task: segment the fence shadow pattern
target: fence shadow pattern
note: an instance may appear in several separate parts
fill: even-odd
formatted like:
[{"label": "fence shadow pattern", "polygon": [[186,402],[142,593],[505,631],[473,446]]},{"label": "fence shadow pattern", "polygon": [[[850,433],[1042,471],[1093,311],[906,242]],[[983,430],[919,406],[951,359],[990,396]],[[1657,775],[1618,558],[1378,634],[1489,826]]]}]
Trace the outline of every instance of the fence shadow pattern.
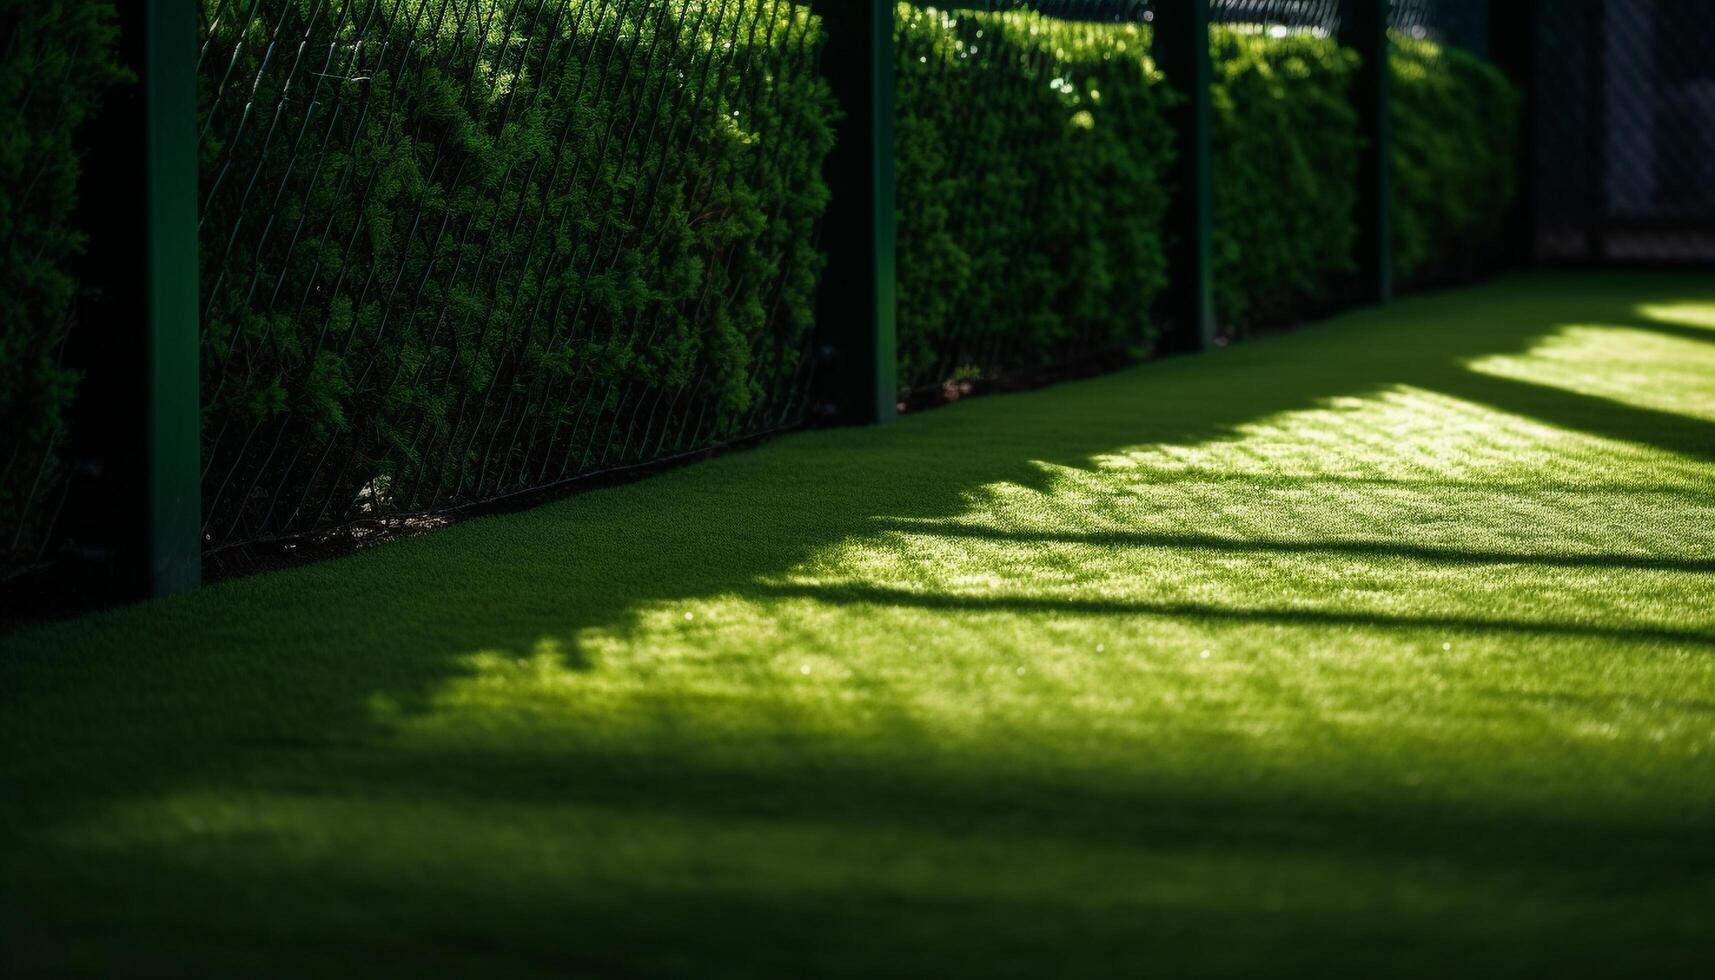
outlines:
[{"label": "fence shadow pattern", "polygon": [[1715,44],[1711,44],[1709,25],[1715,21],[1715,0],[1678,0],[1674,2],[1588,2],[1540,4],[1535,56],[1535,89],[1553,95],[1553,105],[1537,114],[1533,138],[1538,149],[1535,170],[1538,251],[1552,260],[1715,263]]}]

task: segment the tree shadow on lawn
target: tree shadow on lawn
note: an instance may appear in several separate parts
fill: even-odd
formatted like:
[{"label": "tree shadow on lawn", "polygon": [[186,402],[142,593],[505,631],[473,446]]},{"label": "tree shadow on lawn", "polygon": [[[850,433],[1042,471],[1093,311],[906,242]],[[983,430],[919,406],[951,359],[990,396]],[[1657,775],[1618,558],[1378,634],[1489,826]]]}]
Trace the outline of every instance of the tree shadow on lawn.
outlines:
[{"label": "tree shadow on lawn", "polygon": [[[903,755],[839,764],[827,756],[769,753],[755,766],[707,759],[666,708],[660,737],[632,748],[577,741],[428,753],[388,744],[393,718],[428,712],[447,685],[469,678],[472,651],[504,651],[522,659],[547,642],[565,669],[595,670],[579,640],[592,630],[625,630],[642,609],[718,596],[975,608],[958,598],[781,586],[781,578],[830,547],[905,523],[960,536],[974,493],[1003,482],[1047,492],[1045,463],[1076,468],[1117,449],[1211,443],[1269,416],[1412,385],[1561,427],[1664,450],[1699,463],[1715,462],[1715,422],[1472,372],[1473,359],[1523,351],[1572,323],[1711,340],[1715,332],[1640,315],[1637,302],[1697,298],[1693,279],[1667,276],[1518,278],[1478,290],[1411,300],[1379,318],[1361,312],[1291,336],[1024,395],[962,403],[881,429],[806,433],[631,486],[463,526],[327,564],[225,584],[186,598],[31,631],[0,640],[0,766],[9,790],[0,806],[0,839],[51,852],[55,830],[142,798],[188,791],[345,796],[407,804],[599,806],[629,812],[912,827],[949,840],[976,833],[1124,848],[1260,847],[1287,861],[1296,847],[1347,862],[1432,860],[1452,874],[1541,872],[1581,903],[1661,883],[1614,870],[1628,854],[1646,868],[1708,869],[1715,852],[1702,813],[1569,814],[1500,825],[1480,808],[1432,807],[1397,788],[1359,799],[1336,787],[1203,785],[1195,778],[1109,786],[1111,768],[1046,780],[1023,748],[1000,746],[962,758],[963,780]],[[740,959],[844,949],[861,963],[867,927],[879,945],[947,938],[925,926],[936,917],[1041,943],[1031,965],[1069,940],[1089,940],[1089,956],[1121,947],[1137,913],[1157,916],[1155,934],[1212,937],[1234,924],[1220,908],[1054,909],[972,895],[893,894],[871,881],[837,934],[787,936],[768,922],[822,902],[831,920],[842,906],[811,876],[779,893],[650,894],[647,880],[631,898],[691,921],[676,951],[714,955],[747,929],[784,945]],[[1333,610],[1247,610],[1195,605],[1090,609],[1044,597],[1042,610],[1155,615],[1215,626],[1234,618],[1367,629],[1443,628],[1682,645],[1715,652],[1715,636],[1648,623],[1607,626]],[[618,941],[644,937],[625,901],[604,913],[602,894],[555,891],[523,870],[487,869],[470,882],[414,883],[437,920],[451,921],[446,899],[477,897],[537,928],[558,897]],[[1416,561],[1711,571],[1704,557],[1464,551],[1405,541],[1373,543]],[[1364,932],[1362,914],[1298,912],[1256,934],[1258,954],[1289,949],[1294,928],[1332,942]],[[223,902],[269,877],[239,860],[230,869],[194,868],[200,898],[186,900],[218,921]],[[120,876],[187,873],[171,852],[110,858]],[[77,878],[48,885],[26,854],[0,880],[69,889],[42,907],[76,906]],[[1120,537],[1112,547],[1222,549],[1225,540]],[[1340,552],[1372,543],[1260,541],[1232,548]],[[327,880],[385,893],[386,873],[350,865]],[[962,970],[983,974],[984,950],[1018,943],[948,940],[973,957]],[[281,902],[320,895],[286,870]],[[478,912],[471,927],[478,935],[516,935]],[[904,747],[915,741],[904,715],[890,719]],[[8,928],[28,932],[32,914],[22,910]],[[1640,484],[1639,493],[1688,491]]]}]

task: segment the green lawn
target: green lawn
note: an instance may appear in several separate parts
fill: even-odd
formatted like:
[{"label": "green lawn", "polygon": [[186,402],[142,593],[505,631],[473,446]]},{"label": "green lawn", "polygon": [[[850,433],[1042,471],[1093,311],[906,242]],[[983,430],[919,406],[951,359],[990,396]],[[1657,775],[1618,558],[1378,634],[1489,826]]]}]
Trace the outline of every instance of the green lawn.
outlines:
[{"label": "green lawn", "polygon": [[1517,279],[1347,316],[1294,334],[1034,393],[970,401],[879,429],[809,432],[652,479],[189,597],[0,637],[0,973],[685,977],[1708,976],[1715,970],[1715,279],[1590,274]]}]

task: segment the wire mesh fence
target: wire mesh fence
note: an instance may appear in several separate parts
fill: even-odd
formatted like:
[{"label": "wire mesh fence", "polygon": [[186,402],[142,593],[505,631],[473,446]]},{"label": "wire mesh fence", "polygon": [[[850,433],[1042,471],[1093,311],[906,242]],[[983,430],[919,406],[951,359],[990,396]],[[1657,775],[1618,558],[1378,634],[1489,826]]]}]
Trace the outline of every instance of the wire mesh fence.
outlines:
[{"label": "wire mesh fence", "polygon": [[948,8],[902,3],[896,19],[899,249],[907,257],[899,269],[899,380],[903,399],[956,396],[976,381],[1111,354],[1149,342],[1148,300],[1160,286],[1164,263],[1159,228],[1168,201],[1161,175],[1171,152],[1159,120],[1165,92],[1148,58],[1150,4],[1136,0],[987,0]]},{"label": "wire mesh fence", "polygon": [[1213,23],[1247,27],[1269,31],[1278,36],[1296,32],[1308,33],[1323,37],[1332,37],[1337,33],[1340,21],[1340,0],[1211,0],[1211,19]]},{"label": "wire mesh fence", "polygon": [[492,500],[596,472],[676,455],[792,424],[807,411],[811,301],[821,266],[811,230],[827,199],[819,168],[829,143],[827,88],[816,73],[820,28],[803,7],[778,0],[206,0],[203,24],[205,543],[213,549]]},{"label": "wire mesh fence", "polygon": [[[1389,15],[1392,29],[1406,37],[1460,46],[1478,53],[1486,51],[1489,0],[1392,0]],[[1277,34],[1300,31],[1330,38],[1338,33],[1342,14],[1342,0],[1211,0],[1211,17],[1214,22],[1272,30]]]},{"label": "wire mesh fence", "polygon": [[[834,346],[811,334],[824,256],[817,230],[831,194],[822,169],[840,117],[821,58],[826,32],[809,5],[788,0],[200,0],[202,543],[207,552],[415,520],[800,425],[817,413]],[[1213,77],[1196,86],[1211,116],[1205,229],[1181,220],[1185,92],[1156,63],[1156,25],[1173,11],[1144,0],[971,0],[949,6],[907,1],[892,8],[898,221],[898,385],[903,399],[955,397],[984,379],[1056,374],[1145,355],[1160,341],[1152,308],[1187,235],[1210,245],[1214,302],[1230,334],[1338,307],[1355,247],[1364,125],[1357,114],[1349,0],[1211,0]],[[1715,45],[1705,44],[1715,0],[1577,0],[1534,3],[1532,173],[1536,254],[1549,259],[1715,261]],[[1400,278],[1430,281],[1481,251],[1508,206],[1516,101],[1502,76],[1480,60],[1499,10],[1486,0],[1394,0],[1391,6],[1395,258]],[[74,316],[22,314],[16,277],[8,282],[7,369],[30,367],[28,385],[9,380],[0,500],[6,575],[69,550],[53,515],[81,461],[68,456],[58,409],[71,402],[77,373],[56,355],[68,332],[91,352],[102,346]],[[93,78],[20,41],[23,14],[0,16],[19,127],[66,136],[52,109]]]},{"label": "wire mesh fence", "polygon": [[1392,0],[1390,27],[1399,37],[1459,48],[1478,55],[1487,55],[1489,40],[1490,0]]},{"label": "wire mesh fence", "polygon": [[1411,286],[1466,280],[1499,267],[1506,219],[1516,198],[1521,104],[1515,87],[1478,53],[1487,47],[1490,6],[1486,0],[1394,0],[1391,23],[1391,120],[1395,272],[1402,285]]},{"label": "wire mesh fence", "polygon": [[1545,105],[1535,119],[1537,248],[1544,258],[1600,261],[1715,262],[1715,46],[1709,26],[1715,22],[1715,0],[1583,0],[1540,5],[1535,90],[1553,95],[1552,111]]},{"label": "wire mesh fence", "polygon": [[1213,7],[1214,274],[1216,307],[1223,335],[1238,335],[1264,325],[1299,321],[1339,305],[1341,286],[1357,271],[1355,259],[1359,156],[1363,144],[1353,92],[1354,58],[1339,44],[1340,6],[1339,0],[1215,0]]}]

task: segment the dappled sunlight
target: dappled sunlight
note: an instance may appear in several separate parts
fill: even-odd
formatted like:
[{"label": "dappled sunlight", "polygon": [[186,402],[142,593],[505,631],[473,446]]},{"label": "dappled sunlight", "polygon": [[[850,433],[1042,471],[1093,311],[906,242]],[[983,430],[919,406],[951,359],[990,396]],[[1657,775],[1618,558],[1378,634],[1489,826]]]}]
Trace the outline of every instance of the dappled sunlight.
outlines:
[{"label": "dappled sunlight", "polygon": [[[1241,426],[1232,438],[1194,445],[1145,446],[1103,455],[1089,468],[1048,465],[1047,490],[1006,483],[973,493],[968,513],[952,520],[879,519],[896,547],[860,540],[812,562],[792,582],[855,582],[966,596],[1025,589],[1030,596],[1218,603],[1235,608],[1335,606],[1397,613],[1484,610],[1483,593],[1527,587],[1540,591],[1543,612],[1578,612],[1569,622],[1601,620],[1594,609],[1646,616],[1661,584],[1649,576],[1701,575],[1715,567],[1714,500],[1697,495],[1699,471],[1686,463],[1428,392],[1395,388],[1368,398],[1342,397],[1315,409],[1280,414]],[[1613,481],[1641,456],[1652,457],[1652,487]]]},{"label": "dappled sunlight", "polygon": [[[1684,305],[1647,309],[1649,318],[1706,331],[1707,340],[1660,332],[1646,323],[1635,326],[1572,325],[1544,338],[1525,353],[1483,357],[1470,362],[1471,370],[1485,375],[1607,399],[1619,404],[1715,423],[1715,386],[1708,382],[1715,374],[1715,306]],[[1592,365],[1601,365],[1603,370],[1591,371]]]},{"label": "dappled sunlight", "polygon": [[[1603,744],[1644,725],[1661,751],[1693,756],[1715,748],[1715,734],[1701,710],[1612,716],[1632,677],[1644,689],[1667,671],[1715,679],[1715,610],[1687,611],[1685,594],[1705,589],[1715,569],[1715,499],[1701,493],[1704,468],[1648,447],[1617,442],[1421,388],[1398,386],[1258,418],[1215,440],[1115,448],[1080,466],[1037,461],[1035,479],[992,483],[967,492],[962,512],[947,518],[875,515],[858,533],[819,550],[793,568],[725,593],[641,604],[623,624],[581,629],[569,652],[546,640],[527,656],[478,652],[405,730],[414,739],[523,741],[527,751],[669,751],[712,760],[729,750],[786,757],[813,746],[831,758],[914,757],[937,751],[975,760],[990,756],[1058,758],[1082,766],[1178,766],[1201,752],[1287,766],[1333,739],[1358,757],[1368,736],[1386,733],[1385,760],[1406,744],[1429,760],[1446,734],[1492,724],[1496,736]],[[1505,691],[1539,688],[1543,660],[1576,663],[1598,644],[1615,672],[1587,678],[1603,696],[1582,710],[1500,712],[1464,699],[1476,677]],[[1560,349],[1511,361],[1548,371]]]},{"label": "dappled sunlight", "polygon": [[1688,327],[1710,332],[1710,339],[1715,341],[1715,303],[1696,299],[1639,305],[1637,313],[1645,319],[1655,323]]},{"label": "dappled sunlight", "polygon": [[[1260,486],[1285,486],[1308,479],[1344,481],[1360,493],[1374,493],[1390,482],[1403,494],[1458,482],[1498,483],[1582,483],[1614,472],[1615,464],[1649,452],[1641,447],[1610,446],[1602,458],[1592,459],[1580,452],[1590,441],[1577,434],[1452,396],[1407,385],[1394,385],[1373,394],[1328,397],[1313,406],[1241,424],[1230,438],[1194,444],[1142,446],[1096,457],[1100,469],[1135,472],[1125,482],[1148,485],[1164,480],[1205,477],[1212,483],[1239,478]],[[1666,483],[1700,477],[1698,468],[1680,465],[1660,475]],[[1242,498],[1230,506],[1246,507]]]},{"label": "dappled sunlight", "polygon": [[525,751],[647,751],[667,746],[718,754],[724,740],[756,741],[784,735],[803,739],[879,735],[895,741],[909,734],[910,718],[901,713],[892,683],[914,681],[910,670],[888,671],[830,656],[828,639],[843,626],[841,614],[809,602],[763,602],[732,596],[641,609],[627,630],[585,629],[575,639],[576,656],[568,656],[559,643],[545,640],[523,658],[501,651],[484,651],[462,658],[463,675],[437,692],[422,712],[396,721],[396,732],[426,746],[441,740],[460,744],[522,745]]}]

